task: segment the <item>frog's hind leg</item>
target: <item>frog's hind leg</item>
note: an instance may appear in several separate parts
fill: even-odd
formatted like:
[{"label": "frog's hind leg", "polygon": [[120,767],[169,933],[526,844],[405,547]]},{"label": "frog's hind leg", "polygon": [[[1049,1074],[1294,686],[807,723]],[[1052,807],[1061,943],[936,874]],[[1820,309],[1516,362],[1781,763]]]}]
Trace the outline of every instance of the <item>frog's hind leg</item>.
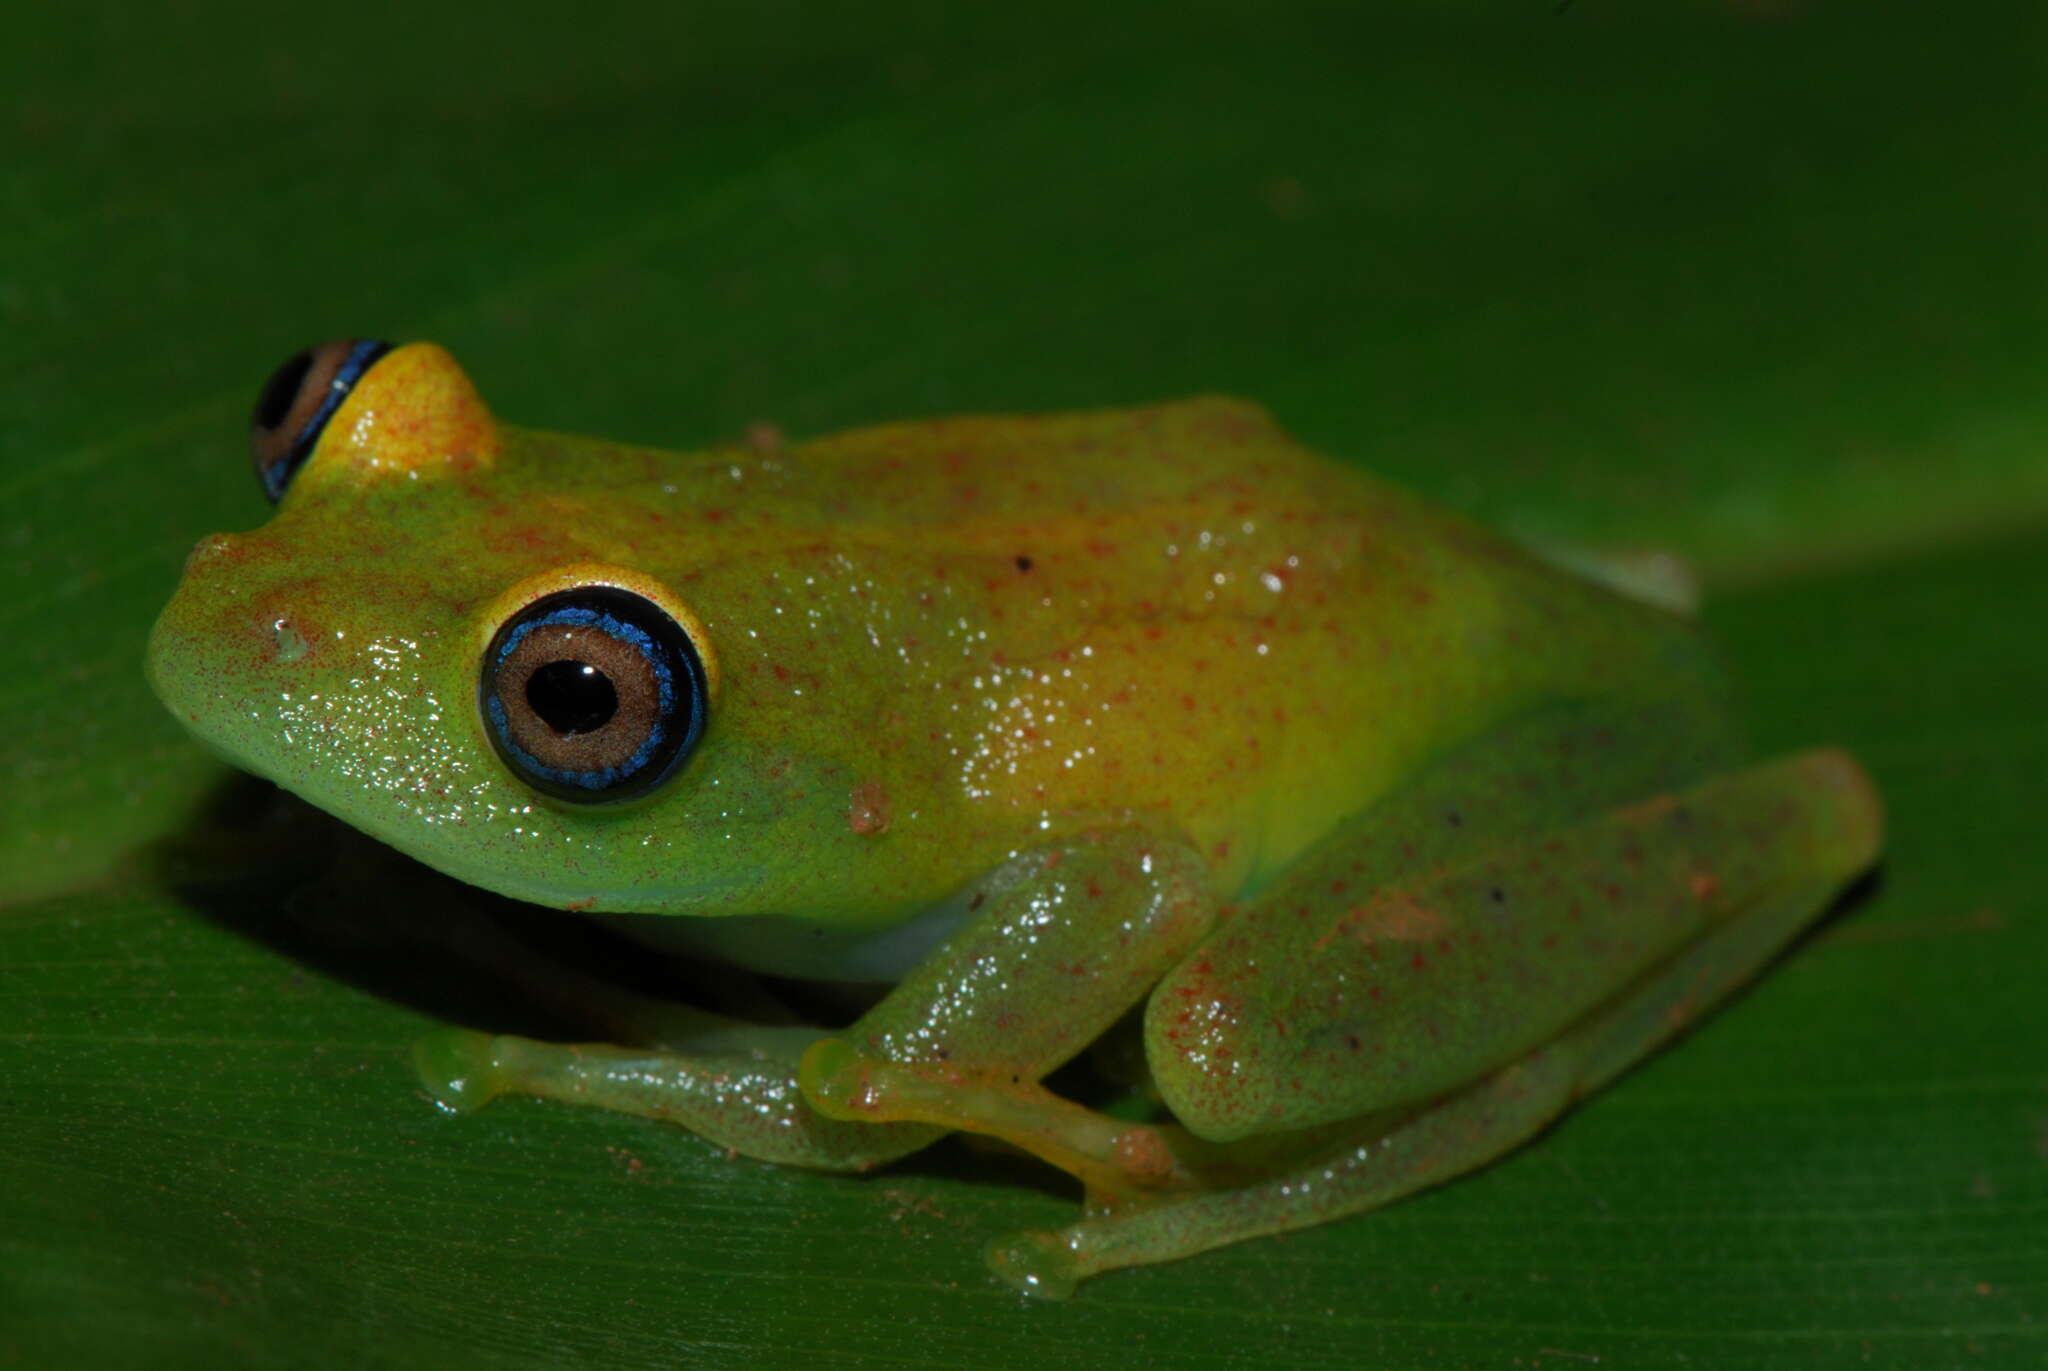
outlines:
[{"label": "frog's hind leg", "polygon": [[[1059,1296],[1090,1275],[1124,1266],[1172,1260],[1246,1238],[1303,1227],[1372,1208],[1484,1164],[1533,1136],[1577,1098],[1633,1064],[1747,981],[1823,909],[1846,880],[1874,859],[1881,822],[1874,793],[1860,768],[1841,752],[1821,751],[1738,772],[1660,801],[1615,811],[1544,844],[1553,857],[1566,858],[1574,847],[1597,854],[1649,823],[1708,834],[1731,825],[1763,848],[1738,880],[1732,871],[1677,872],[1689,898],[1712,909],[1708,926],[1613,997],[1517,1058],[1425,1103],[1301,1131],[1289,1160],[1287,1135],[1253,1137],[1209,1149],[1211,1160],[1273,1158],[1272,1169],[1249,1182],[1102,1207],[1063,1231],[1025,1233],[990,1245],[989,1261],[998,1274],[1027,1292]],[[1700,855],[1722,850],[1710,841]]]}]

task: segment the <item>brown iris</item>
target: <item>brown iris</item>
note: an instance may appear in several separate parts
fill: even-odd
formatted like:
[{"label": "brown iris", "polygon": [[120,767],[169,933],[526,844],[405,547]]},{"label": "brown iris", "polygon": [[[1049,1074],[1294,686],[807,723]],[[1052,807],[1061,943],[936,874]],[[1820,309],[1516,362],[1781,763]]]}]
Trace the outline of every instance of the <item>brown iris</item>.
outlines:
[{"label": "brown iris", "polygon": [[379,340],[344,339],[327,342],[295,354],[277,369],[263,387],[251,415],[250,449],[260,482],[273,502],[277,502],[313,449],[328,420],[364,372],[392,346]]},{"label": "brown iris", "polygon": [[539,627],[527,633],[498,667],[497,693],[505,703],[510,740],[550,768],[579,773],[606,772],[626,765],[652,730],[659,716],[659,686],[646,657],[636,648],[595,627],[562,624]]},{"label": "brown iris", "polygon": [[640,794],[660,783],[696,739],[704,722],[706,689],[703,669],[686,634],[667,613],[648,599],[612,586],[590,586],[541,597],[515,614],[499,628],[484,659],[479,695],[489,732],[503,760],[529,786],[560,798],[583,801],[612,800]]}]

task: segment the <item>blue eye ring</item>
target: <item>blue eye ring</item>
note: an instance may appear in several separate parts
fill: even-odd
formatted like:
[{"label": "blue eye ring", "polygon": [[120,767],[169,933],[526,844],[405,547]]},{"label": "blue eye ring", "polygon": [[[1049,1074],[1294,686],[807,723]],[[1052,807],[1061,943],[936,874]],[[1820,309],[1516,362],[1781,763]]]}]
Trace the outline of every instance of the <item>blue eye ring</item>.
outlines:
[{"label": "blue eye ring", "polygon": [[342,339],[304,349],[281,364],[264,385],[252,410],[250,430],[251,454],[261,486],[272,503],[278,503],[301,467],[312,453],[325,426],[363,375],[394,346],[382,340]]},{"label": "blue eye ring", "polygon": [[577,805],[612,803],[645,796],[668,779],[701,738],[708,714],[709,689],[703,664],[690,637],[669,613],[642,595],[613,586],[593,585],[558,591],[529,602],[499,626],[482,658],[478,700],[486,733],[502,761],[529,789]]}]

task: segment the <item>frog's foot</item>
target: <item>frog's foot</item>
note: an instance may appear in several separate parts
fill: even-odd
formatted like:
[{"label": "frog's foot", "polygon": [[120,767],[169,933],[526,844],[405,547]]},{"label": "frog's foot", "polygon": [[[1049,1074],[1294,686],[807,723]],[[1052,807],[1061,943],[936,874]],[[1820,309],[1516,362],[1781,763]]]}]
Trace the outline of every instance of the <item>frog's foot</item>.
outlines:
[{"label": "frog's foot", "polygon": [[797,1075],[806,1099],[817,1113],[837,1120],[925,1124],[995,1138],[1039,1157],[1083,1181],[1091,1210],[1107,1212],[1176,1192],[1231,1184],[1249,1175],[1279,1149],[1299,1150],[1299,1139],[1267,1140],[1224,1149],[1171,1124],[1135,1123],[1093,1111],[1057,1095],[1026,1075],[999,1067],[964,1068],[955,1063],[897,1062],[863,1055],[846,1039],[821,1039],[804,1052]]},{"label": "frog's foot", "polygon": [[494,1050],[497,1038],[471,1030],[446,1028],[426,1034],[416,1041],[411,1052],[415,1073],[437,1104],[451,1113],[473,1113],[505,1091],[506,1083]]},{"label": "frog's foot", "polygon": [[1661,548],[1597,549],[1542,542],[1529,547],[1539,558],[1616,592],[1677,614],[1696,617],[1701,603],[1699,576],[1689,563],[1677,553]]},{"label": "frog's foot", "polygon": [[1091,1270],[1069,1243],[1066,1232],[1026,1231],[993,1239],[984,1246],[984,1260],[991,1273],[1023,1294],[1054,1301],[1069,1298]]},{"label": "frog's foot", "polygon": [[1027,1231],[996,1239],[984,1251],[991,1273],[1026,1295],[1062,1299],[1087,1277],[1123,1267],[1174,1260],[1245,1239],[1313,1225],[1378,1206],[1472,1168],[1522,1143],[1561,1111],[1570,1100],[1577,1058],[1570,1052],[1545,1049],[1483,1081],[1397,1121],[1360,1121],[1309,1155],[1277,1166],[1251,1182],[1090,1211],[1078,1222],[1058,1231]]},{"label": "frog's foot", "polygon": [[795,1083],[794,1057],[815,1034],[811,1029],[723,1027],[700,1038],[701,1052],[679,1052],[589,1044],[566,1045],[460,1029],[434,1031],[415,1044],[412,1062],[435,1102],[452,1111],[470,1113],[502,1094],[522,1094],[622,1112],[679,1124],[715,1144],[761,1160],[831,1170],[864,1170],[906,1154],[936,1139],[942,1130],[913,1123],[849,1122],[823,1116],[806,1104]]}]

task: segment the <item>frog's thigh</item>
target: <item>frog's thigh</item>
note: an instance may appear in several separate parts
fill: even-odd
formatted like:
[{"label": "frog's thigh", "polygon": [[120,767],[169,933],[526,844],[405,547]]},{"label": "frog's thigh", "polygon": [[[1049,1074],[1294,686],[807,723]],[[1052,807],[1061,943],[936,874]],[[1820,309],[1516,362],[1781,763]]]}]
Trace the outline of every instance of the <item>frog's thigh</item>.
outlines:
[{"label": "frog's thigh", "polygon": [[[1627,989],[1526,1055],[1446,1095],[1397,1115],[1369,1116],[1350,1130],[1318,1130],[1326,1145],[1247,1184],[1111,1209],[1055,1233],[1025,1233],[990,1245],[992,1269],[1026,1292],[1059,1296],[1090,1275],[1125,1266],[1177,1259],[1243,1239],[1316,1224],[1376,1207],[1490,1161],[1531,1137],[1579,1096],[1632,1064],[1756,974],[1875,855],[1881,822],[1874,793],[1859,767],[1840,752],[1815,752],[1715,780],[1679,798],[1702,821],[1730,809],[1770,847],[1766,871],[1709,929]],[[1255,1155],[1266,1143],[1254,1139],[1217,1150]]]},{"label": "frog's thigh", "polygon": [[[1147,1009],[1147,1052],[1161,1093],[1178,1119],[1200,1137],[1223,1141],[1324,1123],[1435,1098],[1531,1052],[1718,928],[1792,886],[1833,888],[1872,859],[1878,822],[1868,782],[1845,755],[1828,752],[1734,772],[1674,793],[1641,786],[1639,776],[1611,775],[1633,803],[1582,808],[1567,822],[1544,786],[1488,790],[1489,756],[1477,754],[1424,773],[1408,796],[1368,812],[1215,934],[1160,984]],[[1491,833],[1444,835],[1478,823]]]}]

